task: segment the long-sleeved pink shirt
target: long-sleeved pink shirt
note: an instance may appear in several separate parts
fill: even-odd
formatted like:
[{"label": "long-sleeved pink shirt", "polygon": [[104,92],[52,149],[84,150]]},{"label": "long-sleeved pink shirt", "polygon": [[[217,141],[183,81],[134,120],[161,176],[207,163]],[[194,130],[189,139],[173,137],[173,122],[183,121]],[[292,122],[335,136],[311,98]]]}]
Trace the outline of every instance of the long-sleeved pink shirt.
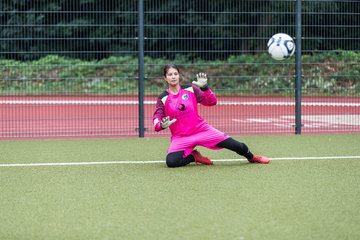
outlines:
[{"label": "long-sleeved pink shirt", "polygon": [[179,136],[188,136],[196,132],[197,129],[201,129],[205,125],[208,123],[198,115],[197,104],[199,103],[205,106],[211,106],[216,105],[217,101],[216,97],[210,89],[203,91],[197,87],[188,83],[187,85],[181,85],[181,88],[177,95],[171,93],[168,89],[165,91],[158,97],[156,105],[156,109],[153,116],[153,120],[155,131],[159,131],[162,130],[160,123],[163,117],[169,116],[171,121],[174,118],[178,120],[169,127],[171,131],[172,137]]}]

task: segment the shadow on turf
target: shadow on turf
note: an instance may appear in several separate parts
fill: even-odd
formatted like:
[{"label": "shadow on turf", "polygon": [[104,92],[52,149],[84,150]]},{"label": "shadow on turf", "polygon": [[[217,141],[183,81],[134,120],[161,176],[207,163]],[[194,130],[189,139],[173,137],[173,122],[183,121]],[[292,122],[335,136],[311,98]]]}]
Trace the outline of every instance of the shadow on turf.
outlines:
[{"label": "shadow on turf", "polygon": [[[221,167],[254,167],[259,165],[260,164],[255,164],[244,162],[238,162],[235,161],[231,162],[214,162],[214,165],[207,165],[191,163],[191,164],[185,166],[183,166],[187,168],[198,167],[214,168]],[[165,165],[163,166],[167,168],[167,166]],[[177,169],[176,167],[175,169]]]}]

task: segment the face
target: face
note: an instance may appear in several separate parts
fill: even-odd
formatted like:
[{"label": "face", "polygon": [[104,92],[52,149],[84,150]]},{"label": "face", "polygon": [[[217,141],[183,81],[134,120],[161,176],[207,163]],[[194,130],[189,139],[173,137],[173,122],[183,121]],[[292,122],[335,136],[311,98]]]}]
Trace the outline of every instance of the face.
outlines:
[{"label": "face", "polygon": [[179,84],[180,79],[180,75],[177,69],[173,68],[169,68],[166,73],[165,77],[164,77],[168,84],[172,86],[175,86]]}]

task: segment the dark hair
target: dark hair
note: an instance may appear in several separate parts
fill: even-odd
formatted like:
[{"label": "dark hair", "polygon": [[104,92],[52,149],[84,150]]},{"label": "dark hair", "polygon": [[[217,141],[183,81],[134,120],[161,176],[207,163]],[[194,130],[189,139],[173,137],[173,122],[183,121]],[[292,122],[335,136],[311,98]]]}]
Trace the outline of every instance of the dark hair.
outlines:
[{"label": "dark hair", "polygon": [[165,65],[163,69],[163,74],[165,78],[166,76],[166,75],[169,69],[173,68],[176,69],[180,74],[180,71],[178,67],[174,64],[169,64]]}]

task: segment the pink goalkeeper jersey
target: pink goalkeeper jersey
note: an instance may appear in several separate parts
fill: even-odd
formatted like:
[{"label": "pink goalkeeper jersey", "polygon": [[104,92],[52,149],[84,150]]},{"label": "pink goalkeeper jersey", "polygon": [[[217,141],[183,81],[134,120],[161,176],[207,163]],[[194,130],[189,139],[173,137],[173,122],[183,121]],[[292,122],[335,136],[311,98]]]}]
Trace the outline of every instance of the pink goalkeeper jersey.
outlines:
[{"label": "pink goalkeeper jersey", "polygon": [[168,89],[159,96],[157,100],[155,112],[153,116],[153,120],[155,131],[159,131],[162,130],[160,123],[163,117],[169,116],[171,121],[174,118],[178,120],[170,126],[172,137],[181,136],[188,136],[193,134],[207,126],[207,122],[198,115],[197,104],[199,103],[205,106],[211,106],[216,105],[217,101],[216,97],[210,89],[203,91],[197,87],[190,84],[186,85],[181,85],[180,91],[176,95],[172,93]]}]

